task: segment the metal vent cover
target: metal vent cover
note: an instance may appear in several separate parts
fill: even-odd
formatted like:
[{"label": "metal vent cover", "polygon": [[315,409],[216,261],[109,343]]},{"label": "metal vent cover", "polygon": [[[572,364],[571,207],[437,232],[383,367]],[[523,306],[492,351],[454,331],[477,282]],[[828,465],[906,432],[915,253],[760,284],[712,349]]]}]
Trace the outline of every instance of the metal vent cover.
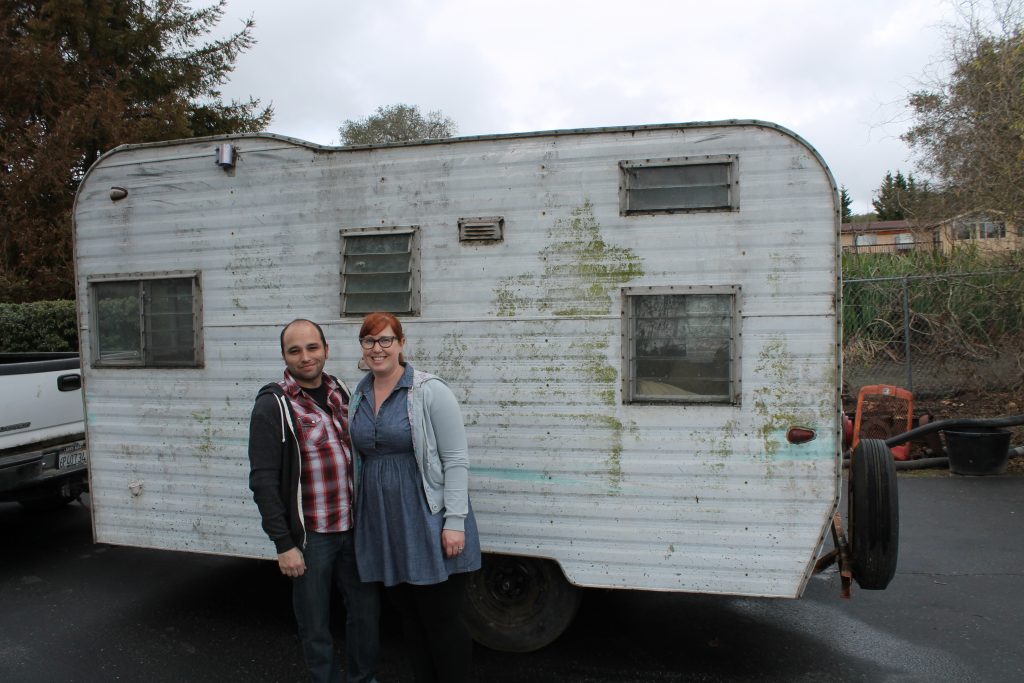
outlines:
[{"label": "metal vent cover", "polygon": [[503,241],[504,217],[477,217],[475,218],[460,218],[458,222],[460,242],[498,242]]}]

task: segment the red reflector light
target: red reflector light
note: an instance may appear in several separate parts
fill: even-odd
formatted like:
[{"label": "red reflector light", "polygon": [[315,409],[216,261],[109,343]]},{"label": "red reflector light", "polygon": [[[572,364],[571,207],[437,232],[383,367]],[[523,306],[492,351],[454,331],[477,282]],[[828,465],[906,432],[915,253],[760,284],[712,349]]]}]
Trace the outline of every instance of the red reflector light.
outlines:
[{"label": "red reflector light", "polygon": [[812,440],[816,437],[816,432],[812,429],[800,427],[791,427],[787,432],[787,441],[792,444],[800,444],[808,442]]}]

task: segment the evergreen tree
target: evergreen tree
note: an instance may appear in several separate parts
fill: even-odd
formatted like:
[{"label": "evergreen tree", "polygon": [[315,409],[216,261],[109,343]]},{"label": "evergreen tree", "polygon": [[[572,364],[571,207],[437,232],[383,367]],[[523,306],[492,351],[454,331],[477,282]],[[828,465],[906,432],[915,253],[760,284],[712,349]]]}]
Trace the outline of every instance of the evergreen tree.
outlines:
[{"label": "evergreen tree", "polygon": [[841,218],[842,222],[849,222],[852,216],[852,200],[846,187],[842,185],[840,192],[841,214]]},{"label": "evergreen tree", "polygon": [[0,0],[0,191],[0,301],[22,301],[74,297],[70,215],[75,192],[86,170],[101,154],[119,144],[264,129],[272,117],[271,107],[261,108],[258,100],[222,102],[219,87],[226,82],[239,55],[254,44],[251,19],[236,33],[219,40],[203,41],[223,16],[226,0],[196,10],[183,0]]},{"label": "evergreen tree", "polygon": [[428,139],[452,138],[456,131],[456,125],[453,119],[444,115],[441,111],[431,111],[424,117],[416,105],[397,104],[378,107],[374,114],[358,120],[346,120],[339,129],[342,145],[365,145]]},{"label": "evergreen tree", "polygon": [[912,174],[905,177],[899,169],[894,177],[891,172],[887,172],[884,179],[872,201],[878,221],[902,220],[911,218],[915,216],[916,205],[920,199],[920,193]]}]

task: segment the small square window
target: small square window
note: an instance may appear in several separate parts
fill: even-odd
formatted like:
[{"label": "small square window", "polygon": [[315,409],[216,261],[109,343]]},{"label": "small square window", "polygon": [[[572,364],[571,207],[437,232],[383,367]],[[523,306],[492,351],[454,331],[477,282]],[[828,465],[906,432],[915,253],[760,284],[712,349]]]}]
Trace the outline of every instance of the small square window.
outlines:
[{"label": "small square window", "polygon": [[158,276],[129,279],[97,279],[90,282],[92,326],[92,363],[97,367],[202,367],[199,339],[201,301],[198,275],[193,273],[185,276],[166,277]]},{"label": "small square window", "polygon": [[706,211],[734,211],[739,209],[739,198],[737,173],[738,157],[734,155],[715,155],[717,156],[670,158],[661,160],[623,161],[619,163],[622,175],[620,193],[620,214],[627,215]]},{"label": "small square window", "polygon": [[735,404],[740,402],[739,355],[738,351],[739,321],[737,302],[738,286],[624,289],[623,347],[626,366],[623,373],[623,398],[628,403],[714,403]]},{"label": "small square window", "polygon": [[417,226],[383,228],[341,230],[341,312],[343,316],[361,316],[374,311],[383,311],[395,314],[419,315],[419,255]]}]

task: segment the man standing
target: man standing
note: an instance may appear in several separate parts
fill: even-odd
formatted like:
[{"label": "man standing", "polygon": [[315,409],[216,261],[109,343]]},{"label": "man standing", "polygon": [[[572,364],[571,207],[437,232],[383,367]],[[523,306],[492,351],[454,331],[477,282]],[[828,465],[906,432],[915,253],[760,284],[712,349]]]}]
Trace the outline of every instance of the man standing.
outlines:
[{"label": "man standing", "polygon": [[250,486],[262,518],[262,527],[276,546],[280,571],[293,580],[293,604],[306,663],[315,682],[341,681],[330,631],[330,600],[332,585],[336,582],[346,604],[346,680],[350,683],[376,681],[379,656],[379,599],[377,585],[360,582],[354,554],[353,493],[352,459],[348,443],[348,390],[337,378],[323,372],[329,348],[320,325],[300,318],[286,325],[281,333],[281,350],[286,367],[282,381],[265,385],[258,394],[251,418],[249,448]]}]

